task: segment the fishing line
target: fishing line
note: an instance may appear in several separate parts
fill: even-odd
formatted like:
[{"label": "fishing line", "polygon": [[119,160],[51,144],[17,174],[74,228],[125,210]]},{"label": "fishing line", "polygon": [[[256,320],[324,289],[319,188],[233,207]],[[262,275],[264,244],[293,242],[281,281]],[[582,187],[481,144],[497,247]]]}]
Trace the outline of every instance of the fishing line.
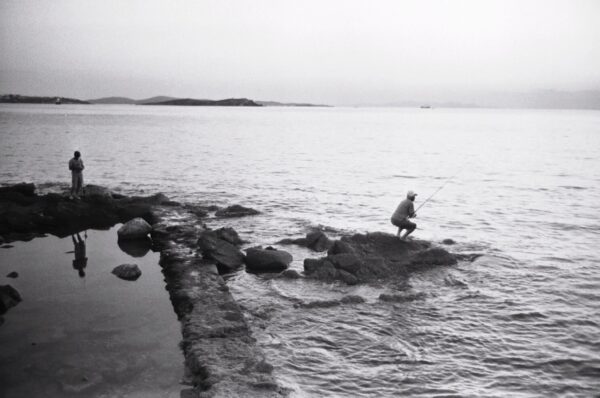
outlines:
[{"label": "fishing line", "polygon": [[415,213],[421,208],[436,194],[442,189],[455,177],[459,174],[460,174],[464,167],[461,167],[458,172],[446,179],[446,181],[435,191],[413,212]]}]

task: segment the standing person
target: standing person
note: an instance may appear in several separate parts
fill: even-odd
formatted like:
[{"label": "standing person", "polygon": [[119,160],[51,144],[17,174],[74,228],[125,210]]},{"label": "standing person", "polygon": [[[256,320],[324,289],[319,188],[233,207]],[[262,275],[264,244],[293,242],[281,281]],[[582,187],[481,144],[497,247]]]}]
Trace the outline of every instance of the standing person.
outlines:
[{"label": "standing person", "polygon": [[[414,210],[414,202],[417,195],[414,191],[410,190],[407,194],[407,196],[398,206],[391,218],[391,223],[398,227],[397,237],[404,241],[412,232],[416,229],[417,225],[409,220],[409,218],[413,218],[417,216]],[[406,230],[404,235],[401,234],[402,230]]]},{"label": "standing person", "polygon": [[72,184],[70,196],[70,199],[76,198],[79,199],[79,195],[83,188],[83,173],[84,165],[79,151],[75,151],[74,156],[69,162],[69,170],[71,170],[72,176]]}]

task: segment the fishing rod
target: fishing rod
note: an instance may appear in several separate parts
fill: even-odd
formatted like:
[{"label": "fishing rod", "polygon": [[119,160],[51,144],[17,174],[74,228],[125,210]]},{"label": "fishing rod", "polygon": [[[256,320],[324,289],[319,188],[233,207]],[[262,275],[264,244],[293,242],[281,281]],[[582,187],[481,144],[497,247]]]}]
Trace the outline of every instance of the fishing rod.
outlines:
[{"label": "fishing rod", "polygon": [[413,212],[415,213],[421,208],[436,194],[442,189],[455,177],[462,171],[462,167],[457,173],[453,175],[446,179],[446,181],[435,191]]}]

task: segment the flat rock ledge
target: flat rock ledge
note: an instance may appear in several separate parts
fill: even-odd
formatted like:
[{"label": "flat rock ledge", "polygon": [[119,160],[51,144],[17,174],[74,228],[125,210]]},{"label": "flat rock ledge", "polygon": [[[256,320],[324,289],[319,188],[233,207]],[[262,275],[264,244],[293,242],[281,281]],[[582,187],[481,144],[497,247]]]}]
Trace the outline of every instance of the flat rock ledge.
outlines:
[{"label": "flat rock ledge", "polygon": [[152,212],[156,221],[153,226],[152,239],[161,253],[160,264],[164,273],[172,303],[182,325],[183,340],[181,346],[184,352],[186,365],[196,387],[186,393],[185,397],[280,397],[288,395],[276,382],[272,374],[273,367],[267,361],[252,335],[241,309],[234,299],[219,272],[215,260],[203,258],[197,250],[197,239],[203,232],[201,219],[179,207],[157,206]]}]

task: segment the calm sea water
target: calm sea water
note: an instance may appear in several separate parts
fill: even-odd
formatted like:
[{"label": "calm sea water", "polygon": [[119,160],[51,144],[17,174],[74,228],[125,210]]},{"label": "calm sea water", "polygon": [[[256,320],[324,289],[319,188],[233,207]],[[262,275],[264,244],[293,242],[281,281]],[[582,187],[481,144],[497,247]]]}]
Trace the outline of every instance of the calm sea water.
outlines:
[{"label": "calm sea water", "polygon": [[[348,287],[311,282],[274,280],[241,272],[228,279],[232,290],[246,310],[255,335],[276,369],[276,376],[298,396],[577,396],[594,396],[600,391],[600,187],[600,111],[313,108],[208,108],[186,107],[1,105],[0,110],[0,183],[31,181],[40,184],[70,181],[66,164],[76,148],[83,153],[86,182],[107,185],[123,192],[163,192],[177,200],[220,205],[238,203],[263,211],[260,216],[227,222],[252,244],[269,244],[285,237],[303,235],[310,226],[326,226],[333,236],[346,232],[393,231],[388,218],[409,188],[419,193],[417,205],[446,182],[446,186],[418,213],[416,237],[438,241],[449,237],[458,242],[454,251],[484,253],[476,262],[419,273],[410,279],[413,291],[426,293],[424,300],[392,304],[377,301],[378,294],[395,289],[389,285]],[[365,304],[315,309],[295,308],[295,302],[338,298],[346,294],[359,294],[367,300]],[[295,258],[293,267],[300,270],[303,258],[315,254],[289,247]]]}]

